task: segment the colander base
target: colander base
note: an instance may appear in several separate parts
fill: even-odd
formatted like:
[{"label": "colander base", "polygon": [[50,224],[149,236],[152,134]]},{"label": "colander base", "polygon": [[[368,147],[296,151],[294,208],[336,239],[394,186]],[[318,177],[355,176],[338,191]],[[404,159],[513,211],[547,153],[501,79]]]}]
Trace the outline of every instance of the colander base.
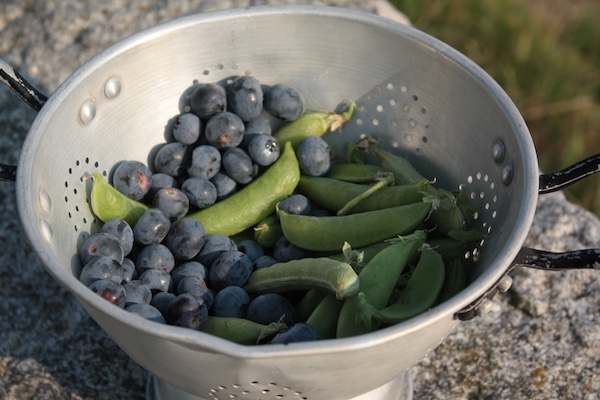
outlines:
[{"label": "colander base", "polygon": [[[158,378],[154,375],[150,374],[147,381],[145,400],[192,400],[247,399],[257,400],[280,399],[310,400],[311,399],[291,390],[287,393],[276,394],[272,393],[266,394],[246,394],[241,389],[239,393],[224,392],[224,387],[217,387],[205,397],[197,397],[177,388]],[[409,370],[398,378],[374,390],[354,398],[348,400],[413,400],[413,381],[411,371]]]}]

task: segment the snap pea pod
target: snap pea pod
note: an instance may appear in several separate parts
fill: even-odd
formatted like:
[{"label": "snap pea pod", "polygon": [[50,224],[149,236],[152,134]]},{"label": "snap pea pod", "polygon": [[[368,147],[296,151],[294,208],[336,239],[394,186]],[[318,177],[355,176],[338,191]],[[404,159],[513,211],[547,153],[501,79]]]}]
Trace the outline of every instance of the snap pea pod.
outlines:
[{"label": "snap pea pod", "polygon": [[145,204],[129,198],[120,192],[106,181],[100,173],[93,173],[87,179],[92,179],[93,183],[90,195],[90,206],[95,216],[102,221],[106,222],[114,218],[119,218],[124,220],[133,226],[141,216],[148,208]]},{"label": "snap pea pod", "polygon": [[385,248],[378,253],[368,262],[359,275],[360,289],[360,296],[354,296],[345,300],[339,315],[336,331],[336,337],[349,337],[369,332],[373,329],[367,326],[360,318],[360,301],[362,297],[374,307],[379,308],[385,307],[394,289],[396,282],[411,259],[418,254],[418,250],[424,243],[426,239],[426,232],[418,230]]},{"label": "snap pea pod", "polygon": [[445,263],[456,257],[462,256],[475,242],[480,242],[486,238],[486,235],[474,229],[472,230],[453,230],[447,233],[449,234],[443,236],[433,237],[428,240],[428,244],[435,250],[442,255]]},{"label": "snap pea pod", "polygon": [[[336,213],[353,199],[360,195],[371,186],[367,185],[347,182],[325,177],[315,177],[302,175],[298,184],[297,190],[319,206]],[[351,209],[351,213],[356,213],[381,209],[402,205],[419,202],[423,199],[423,192],[427,186],[427,181],[423,181],[413,184],[387,186],[373,193],[368,197],[362,200]]]},{"label": "snap pea pod", "polygon": [[463,261],[459,258],[455,258],[446,264],[445,276],[443,285],[437,301],[441,303],[447,300],[457,294],[465,288],[467,283],[467,279],[465,267]]},{"label": "snap pea pod", "polygon": [[306,322],[316,328],[319,333],[319,339],[330,339],[336,337],[337,323],[339,314],[344,301],[336,298],[335,295],[328,293],[317,306],[309,317]]},{"label": "snap pea pod", "polygon": [[255,345],[262,339],[287,328],[287,324],[280,322],[276,322],[265,325],[261,324],[242,318],[209,316],[201,330],[201,331],[239,344],[250,345]]},{"label": "snap pea pod", "polygon": [[363,247],[411,232],[419,226],[429,216],[430,204],[420,202],[378,210],[342,216],[319,217],[303,215],[293,215],[278,209],[281,226],[285,237],[293,244],[303,249],[316,251],[331,252],[339,251],[346,241],[354,247]]},{"label": "snap pea pod", "polygon": [[375,181],[384,171],[381,167],[371,164],[340,163],[342,164],[333,164],[325,176],[332,179],[335,179],[347,182],[358,183],[366,183]]},{"label": "snap pea pod", "polygon": [[305,258],[281,263],[277,263],[266,268],[255,270],[251,275],[244,287],[249,293],[283,292],[287,291],[318,288],[332,292],[340,299],[355,295],[359,289],[359,280],[357,275],[349,264],[323,257]]},{"label": "snap pea pod", "polygon": [[255,241],[263,247],[268,248],[272,248],[276,241],[283,236],[283,233],[277,215],[274,213],[268,216],[258,223],[254,228],[254,233],[253,237]]},{"label": "snap pea pod", "polygon": [[418,315],[426,311],[435,305],[443,285],[445,276],[445,268],[441,255],[431,248],[422,250],[418,262],[405,287],[399,295],[395,303],[389,306],[380,309],[366,298],[360,299],[361,317],[364,323],[368,324],[372,317],[386,324],[393,324],[401,322]]},{"label": "snap pea pod", "polygon": [[207,208],[187,215],[200,221],[204,226],[206,234],[220,234],[231,236],[252,227],[275,211],[276,204],[292,194],[298,183],[300,175],[298,162],[291,144],[289,142],[284,145],[284,149],[278,160],[254,181],[233,195]]},{"label": "snap pea pod", "polygon": [[394,183],[394,179],[393,175],[387,175],[377,182],[370,186],[364,191],[356,197],[352,199],[335,214],[339,216],[349,214],[350,210],[357,206],[357,205],[371,196],[378,191]]},{"label": "snap pea pod", "polygon": [[306,292],[297,303],[295,306],[299,319],[304,321],[308,319],[325,296],[330,293],[326,291],[318,288],[314,288],[306,291]]},{"label": "snap pea pod", "polygon": [[304,114],[297,119],[282,126],[274,135],[279,143],[283,143],[290,142],[295,149],[301,141],[307,137],[312,136],[321,136],[330,131],[334,131],[338,129],[351,118],[356,108],[356,104],[352,101],[349,105],[346,111],[340,114],[329,112],[309,112]]}]

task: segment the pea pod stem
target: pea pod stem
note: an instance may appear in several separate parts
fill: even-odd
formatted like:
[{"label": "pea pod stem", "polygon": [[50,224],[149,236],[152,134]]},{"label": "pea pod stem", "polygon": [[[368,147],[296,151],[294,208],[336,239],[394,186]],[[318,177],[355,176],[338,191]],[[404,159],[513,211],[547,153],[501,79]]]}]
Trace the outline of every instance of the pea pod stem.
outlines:
[{"label": "pea pod stem", "polygon": [[273,136],[281,143],[290,142],[295,149],[301,141],[307,137],[312,136],[321,136],[330,131],[334,131],[338,129],[351,118],[356,108],[356,104],[352,101],[343,113],[338,114],[331,112],[321,112],[317,111],[305,113],[297,119],[286,124],[277,131]]},{"label": "pea pod stem", "polygon": [[293,193],[298,183],[300,176],[300,169],[292,146],[289,142],[284,145],[283,151],[279,159],[254,181],[235,194],[207,208],[188,215],[198,220],[204,225],[206,234],[220,234],[231,236],[252,227],[274,212],[277,203]]},{"label": "pea pod stem", "polygon": [[372,317],[386,324],[393,324],[401,322],[420,314],[434,306],[442,288],[445,277],[445,268],[441,255],[432,249],[428,248],[421,251],[419,260],[405,287],[399,295],[395,303],[391,305],[380,309],[375,305],[365,296],[360,296],[359,304],[360,312],[360,318],[365,325],[370,326]]},{"label": "pea pod stem", "polygon": [[202,328],[203,332],[240,344],[249,345],[253,345],[258,344],[260,340],[287,328],[287,324],[279,322],[266,325],[259,324],[249,320],[242,318],[209,316]]},{"label": "pea pod stem", "polygon": [[403,235],[413,231],[429,216],[430,204],[420,202],[378,210],[342,216],[319,217],[304,215],[293,215],[280,210],[278,212],[282,229],[285,236],[292,244],[307,250],[330,252],[338,251],[346,241],[354,247],[361,247],[371,245],[399,235]]},{"label": "pea pod stem", "polygon": [[394,183],[394,176],[389,174],[383,177],[383,178],[373,185],[368,187],[365,191],[351,200],[343,207],[337,212],[337,215],[340,216],[346,215],[350,210],[360,202],[379,190],[385,187]]},{"label": "pea pod stem", "polygon": [[357,275],[349,264],[323,257],[305,258],[276,264],[254,271],[244,287],[250,293],[282,292],[294,290],[319,288],[333,293],[337,298],[342,299],[357,294],[359,289],[359,280]]}]

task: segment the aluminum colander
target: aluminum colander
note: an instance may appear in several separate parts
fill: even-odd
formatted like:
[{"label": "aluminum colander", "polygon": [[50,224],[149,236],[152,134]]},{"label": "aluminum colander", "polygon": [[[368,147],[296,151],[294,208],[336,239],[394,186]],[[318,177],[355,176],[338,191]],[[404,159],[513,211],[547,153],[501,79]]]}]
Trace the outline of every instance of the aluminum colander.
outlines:
[{"label": "aluminum colander", "polygon": [[[124,39],[92,58],[72,75],[47,100],[7,66],[2,69],[2,79],[40,110],[25,140],[18,167],[2,166],[3,177],[15,180],[20,217],[26,237],[49,273],[72,293],[91,316],[128,355],[151,373],[147,397],[199,399],[394,399],[406,392],[404,374],[444,340],[460,321],[475,316],[514,265],[529,264],[538,267],[560,268],[575,265],[559,263],[567,256],[580,261],[582,253],[563,255],[546,254],[522,247],[531,224],[540,190],[553,190],[572,178],[570,172],[544,176],[540,184],[536,153],[525,122],[505,92],[479,67],[451,47],[416,29],[371,14],[339,8],[315,6],[263,6],[193,15],[167,22]],[[450,190],[463,186],[476,213],[469,226],[486,234],[488,238],[464,255],[473,270],[468,287],[458,295],[417,317],[391,327],[359,337],[287,345],[241,346],[200,332],[148,322],[108,303],[77,280],[81,265],[75,256],[79,243],[101,226],[89,209],[89,183],[81,178],[96,171],[108,176],[116,162],[131,158],[149,163],[150,156],[166,139],[169,119],[183,111],[187,100],[182,94],[196,81],[213,82],[248,73],[265,84],[286,83],[304,92],[310,110],[333,110],[343,101],[354,100],[359,105],[354,118],[340,130],[325,135],[335,153],[341,153],[345,142],[369,135],[379,138],[384,147],[406,157],[427,177]],[[574,168],[579,177],[598,170],[595,159]],[[596,260],[593,250],[583,254]]]}]

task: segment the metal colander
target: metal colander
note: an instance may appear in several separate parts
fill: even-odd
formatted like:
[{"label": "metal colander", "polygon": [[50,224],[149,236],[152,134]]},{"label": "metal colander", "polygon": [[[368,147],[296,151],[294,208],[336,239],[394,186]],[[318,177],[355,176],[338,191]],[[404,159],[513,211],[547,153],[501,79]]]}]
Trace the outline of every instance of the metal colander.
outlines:
[{"label": "metal colander", "polygon": [[[482,69],[447,45],[415,29],[371,14],[339,8],[311,6],[265,6],[208,13],[181,18],[135,34],[97,55],[66,80],[41,108],[24,144],[16,176],[19,213],[28,240],[50,274],[73,293],[97,323],[132,358],[153,374],[152,390],[176,388],[193,398],[238,399],[348,399],[375,393],[372,398],[392,399],[400,388],[402,375],[441,343],[459,322],[458,313],[490,291],[505,274],[521,249],[533,218],[538,192],[538,170],[535,150],[525,123],[508,96]],[[409,321],[360,337],[285,345],[241,346],[200,332],[148,322],[106,302],[78,281],[79,261],[75,255],[79,244],[100,226],[89,209],[89,185],[82,177],[96,171],[108,176],[116,163],[127,158],[149,163],[152,154],[166,139],[170,119],[185,109],[186,99],[182,94],[196,81],[213,82],[248,73],[265,84],[288,83],[303,92],[310,110],[333,110],[343,101],[354,100],[358,106],[354,119],[341,130],[325,135],[334,152],[342,152],[344,142],[369,134],[380,139],[383,146],[407,157],[426,176],[448,190],[464,186],[476,215],[470,226],[488,234],[488,238],[465,256],[472,265],[471,283],[460,295]]]}]

